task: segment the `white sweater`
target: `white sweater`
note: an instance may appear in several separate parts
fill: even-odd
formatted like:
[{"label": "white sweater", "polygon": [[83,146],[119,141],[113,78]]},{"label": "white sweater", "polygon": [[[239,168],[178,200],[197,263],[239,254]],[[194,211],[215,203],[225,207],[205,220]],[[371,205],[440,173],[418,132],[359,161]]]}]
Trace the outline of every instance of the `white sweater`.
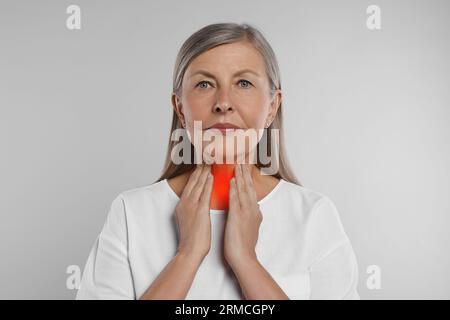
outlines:
[{"label": "white sweater", "polygon": [[[345,232],[335,205],[329,198],[320,193],[280,179],[276,187],[266,196],[259,203],[263,217],[255,250],[259,261],[290,299],[360,299],[357,289],[358,275],[358,264],[350,241]],[[81,284],[75,299],[138,299],[151,284],[176,253],[178,238],[174,210],[179,198],[165,179],[154,184],[122,192],[113,200],[104,225],[91,250],[84,269]],[[244,299],[238,282],[223,257],[223,233],[227,215],[225,211],[211,210],[212,236],[211,249],[200,265],[186,299]]]}]

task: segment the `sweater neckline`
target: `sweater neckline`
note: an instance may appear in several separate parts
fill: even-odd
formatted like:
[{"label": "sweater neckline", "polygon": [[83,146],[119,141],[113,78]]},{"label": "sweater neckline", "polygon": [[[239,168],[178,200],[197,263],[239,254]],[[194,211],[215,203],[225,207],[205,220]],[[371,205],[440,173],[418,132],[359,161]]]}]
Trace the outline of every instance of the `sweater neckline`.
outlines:
[{"label": "sweater neckline", "polygon": [[[271,198],[272,198],[277,191],[279,189],[280,189],[281,185],[285,183],[284,179],[280,179],[277,184],[268,194],[258,201],[258,204],[261,205],[265,203]],[[168,190],[171,195],[171,197],[178,201],[180,200],[179,196],[176,193],[172,188],[168,182],[168,179],[161,180],[165,186],[166,190],[167,188]],[[210,213],[225,213],[226,211],[227,210],[210,209]]]}]

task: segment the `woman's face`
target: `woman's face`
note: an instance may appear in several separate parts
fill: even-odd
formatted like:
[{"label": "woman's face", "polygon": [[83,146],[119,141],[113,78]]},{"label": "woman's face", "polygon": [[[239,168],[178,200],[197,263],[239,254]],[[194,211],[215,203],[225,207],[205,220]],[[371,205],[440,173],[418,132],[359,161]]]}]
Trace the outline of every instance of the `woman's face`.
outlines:
[{"label": "woman's face", "polygon": [[[193,60],[187,68],[182,83],[182,91],[180,99],[173,93],[172,100],[175,110],[182,121],[184,121],[192,142],[197,149],[202,146],[203,156],[207,155],[224,159],[226,153],[234,152],[234,160],[237,155],[248,154],[258,143],[250,143],[245,147],[236,146],[236,138],[242,137],[250,131],[258,132],[272,122],[276,114],[281,101],[281,90],[277,90],[273,96],[270,95],[269,83],[263,58],[259,53],[250,43],[242,41],[234,43],[221,45],[204,52]],[[195,135],[208,133],[221,134],[222,141],[215,139],[209,141],[196,142],[192,139],[194,132],[194,121],[201,121],[201,132],[196,131]],[[236,127],[227,129],[213,130],[212,127],[230,127],[229,124]],[[233,150],[230,146],[226,141],[234,140]],[[236,131],[236,128],[244,129]]]}]

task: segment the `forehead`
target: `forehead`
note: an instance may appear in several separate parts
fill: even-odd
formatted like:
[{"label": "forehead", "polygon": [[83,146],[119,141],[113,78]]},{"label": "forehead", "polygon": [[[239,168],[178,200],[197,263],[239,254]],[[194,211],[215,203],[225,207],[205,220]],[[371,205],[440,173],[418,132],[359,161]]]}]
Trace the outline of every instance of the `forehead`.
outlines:
[{"label": "forehead", "polygon": [[198,56],[191,62],[186,71],[186,75],[194,72],[198,69],[206,69],[212,72],[232,72],[244,69],[250,69],[260,74],[264,74],[265,66],[263,58],[256,48],[252,44],[243,41],[234,43],[220,45],[204,52]]}]

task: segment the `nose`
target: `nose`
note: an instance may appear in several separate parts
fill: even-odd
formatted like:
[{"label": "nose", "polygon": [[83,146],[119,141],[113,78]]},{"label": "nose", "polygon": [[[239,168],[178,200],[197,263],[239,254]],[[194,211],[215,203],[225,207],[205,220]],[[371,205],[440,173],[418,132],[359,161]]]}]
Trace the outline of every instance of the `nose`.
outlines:
[{"label": "nose", "polygon": [[219,104],[219,103],[215,105],[214,108],[213,112],[216,113],[220,113],[230,111],[230,112],[234,111],[234,107],[228,104]]},{"label": "nose", "polygon": [[218,92],[218,98],[216,103],[214,107],[213,108],[213,112],[215,113],[232,112],[234,111],[234,107],[231,103],[229,98],[227,92],[224,92],[224,90],[222,90]]}]

